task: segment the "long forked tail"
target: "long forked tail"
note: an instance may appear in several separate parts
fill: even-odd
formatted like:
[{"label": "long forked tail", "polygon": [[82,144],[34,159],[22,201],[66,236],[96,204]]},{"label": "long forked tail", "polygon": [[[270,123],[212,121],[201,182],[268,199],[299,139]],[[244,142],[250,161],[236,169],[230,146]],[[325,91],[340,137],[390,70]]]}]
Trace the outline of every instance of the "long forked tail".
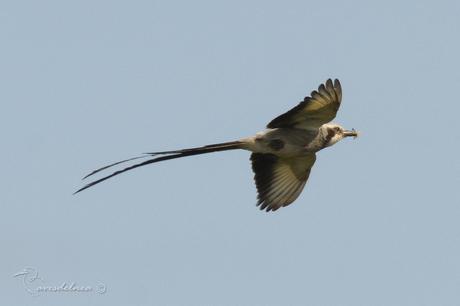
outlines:
[{"label": "long forked tail", "polygon": [[154,152],[144,153],[145,155],[122,160],[100,168],[93,171],[82,179],[85,179],[101,171],[116,165],[138,159],[159,155],[165,155],[150,159],[114,172],[111,174],[87,184],[75,192],[75,194],[122,173],[142,166],[166,160],[208,153],[220,151],[239,149],[243,143],[242,141],[231,141],[233,142],[228,142],[208,145],[200,147],[169,151]]}]

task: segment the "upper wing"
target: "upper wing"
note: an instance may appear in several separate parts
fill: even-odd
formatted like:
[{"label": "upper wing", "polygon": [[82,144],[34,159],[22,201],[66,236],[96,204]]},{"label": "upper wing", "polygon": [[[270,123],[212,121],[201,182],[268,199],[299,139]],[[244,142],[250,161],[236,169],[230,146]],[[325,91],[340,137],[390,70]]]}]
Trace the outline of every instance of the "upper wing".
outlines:
[{"label": "upper wing", "polygon": [[310,173],[311,168],[315,162],[316,156],[312,153],[306,156],[291,158],[280,158],[273,154],[255,153],[251,153],[252,170],[255,174],[254,178],[258,192],[258,207],[260,204],[260,209],[268,211],[274,211],[281,207],[286,206],[293,202],[301,193]]},{"label": "upper wing", "polygon": [[311,97],[307,97],[294,108],[272,120],[267,126],[269,128],[298,128],[302,129],[317,128],[324,124],[329,122],[334,119],[341,103],[342,95],[341,85],[338,79],[335,79],[333,84],[331,79],[328,79],[325,84],[321,84],[318,88],[318,91],[314,91],[311,93]]}]

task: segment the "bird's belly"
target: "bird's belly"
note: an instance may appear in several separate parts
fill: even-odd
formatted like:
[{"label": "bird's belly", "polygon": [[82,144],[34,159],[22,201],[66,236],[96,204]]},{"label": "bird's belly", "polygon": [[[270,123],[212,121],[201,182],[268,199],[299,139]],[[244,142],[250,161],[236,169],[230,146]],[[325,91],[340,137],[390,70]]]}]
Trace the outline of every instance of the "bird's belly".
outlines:
[{"label": "bird's belly", "polygon": [[294,129],[274,129],[272,130],[268,130],[258,133],[254,136],[243,140],[245,144],[242,148],[258,153],[262,153],[273,154],[282,157],[291,157],[307,155],[314,151],[313,145],[316,134]]},{"label": "bird's belly", "polygon": [[270,140],[256,140],[253,147],[251,151],[259,153],[267,153],[276,155],[280,157],[287,157],[304,156],[310,152],[305,145],[296,144],[277,139]]}]

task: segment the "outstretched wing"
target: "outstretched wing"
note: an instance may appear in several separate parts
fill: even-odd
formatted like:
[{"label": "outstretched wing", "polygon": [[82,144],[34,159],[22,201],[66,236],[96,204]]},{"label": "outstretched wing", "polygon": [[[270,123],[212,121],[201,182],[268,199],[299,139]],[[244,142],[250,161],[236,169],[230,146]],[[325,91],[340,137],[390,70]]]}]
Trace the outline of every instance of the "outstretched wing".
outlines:
[{"label": "outstretched wing", "polygon": [[334,84],[330,78],[325,83],[318,86],[318,90],[311,93],[311,97],[307,97],[294,108],[272,120],[267,126],[269,128],[293,128],[306,129],[317,128],[326,123],[332,121],[335,117],[340,105],[342,97],[342,92],[340,83],[338,79],[334,79]]},{"label": "outstretched wing", "polygon": [[258,204],[261,210],[274,211],[295,201],[302,191],[310,173],[311,168],[316,160],[316,155],[312,153],[306,156],[291,158],[280,158],[273,154],[255,153],[251,153],[252,168],[255,175],[254,177],[258,193]]}]

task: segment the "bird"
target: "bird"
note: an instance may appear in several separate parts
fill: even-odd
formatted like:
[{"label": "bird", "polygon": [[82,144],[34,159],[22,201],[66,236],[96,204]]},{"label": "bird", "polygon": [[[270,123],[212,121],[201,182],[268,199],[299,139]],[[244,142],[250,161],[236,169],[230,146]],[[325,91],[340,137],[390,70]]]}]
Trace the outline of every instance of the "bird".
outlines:
[{"label": "bird", "polygon": [[313,91],[293,108],[270,121],[264,130],[252,136],[233,141],[213,144],[197,147],[175,150],[144,153],[143,155],[116,162],[95,170],[84,177],[86,179],[102,171],[117,165],[138,159],[144,158],[148,159],[117,171],[89,183],[77,190],[74,194],[78,193],[104,181],[127,171],[161,161],[208,153],[239,149],[247,150],[251,152],[250,160],[254,174],[254,179],[258,195],[256,204],[260,209],[268,212],[275,211],[292,203],[299,197],[310,175],[311,170],[316,160],[316,152],[331,146],[343,139],[349,137],[358,138],[358,133],[355,129],[347,130],[332,121],[336,116],[342,101],[342,88],[339,80],[326,79],[327,81],[319,85],[318,89]]}]

